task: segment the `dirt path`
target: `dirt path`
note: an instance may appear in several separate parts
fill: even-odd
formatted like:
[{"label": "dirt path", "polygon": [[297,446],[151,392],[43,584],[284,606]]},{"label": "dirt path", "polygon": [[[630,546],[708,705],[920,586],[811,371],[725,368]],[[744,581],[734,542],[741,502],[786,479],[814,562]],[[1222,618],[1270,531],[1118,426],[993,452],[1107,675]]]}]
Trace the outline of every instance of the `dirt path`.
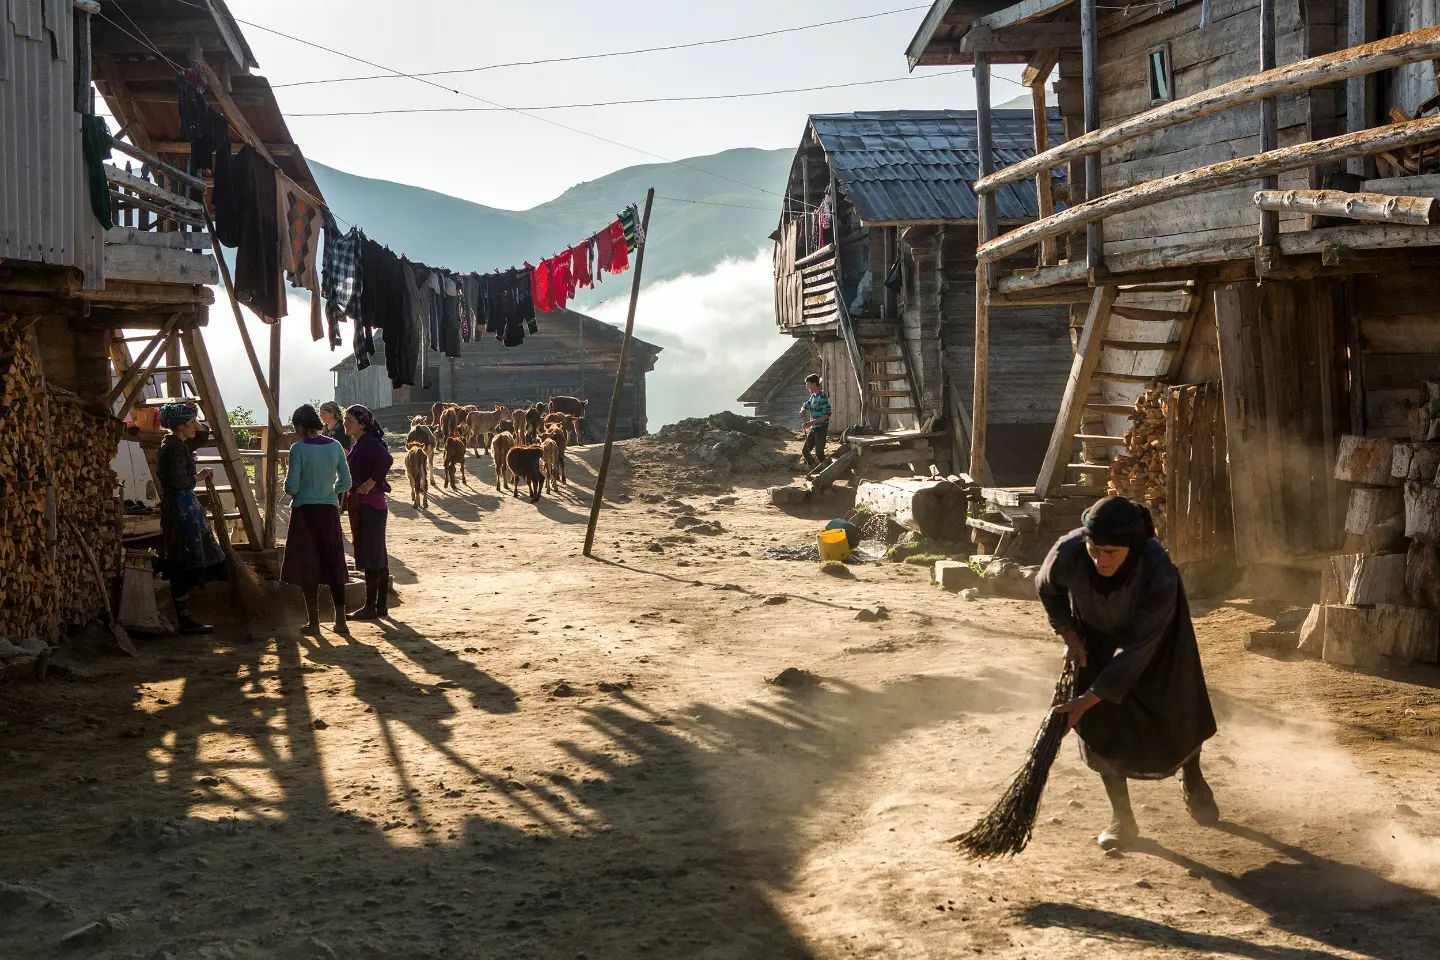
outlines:
[{"label": "dirt path", "polygon": [[[1059,655],[1033,602],[964,602],[931,588],[922,569],[893,565],[857,567],[853,581],[819,576],[815,566],[740,555],[813,536],[814,520],[770,508],[760,486],[686,500],[724,533],[685,535],[673,503],[645,503],[646,488],[604,515],[596,562],[578,556],[597,450],[572,466],[576,491],[535,505],[495,495],[487,460],[470,460],[472,491],[433,491],[430,513],[417,514],[397,488],[390,541],[405,602],[383,626],[357,626],[355,640],[155,640],[138,660],[100,659],[94,679],[0,688],[0,958],[536,958],[1043,957],[1434,958],[1440,941],[1440,700],[1437,671],[1394,679],[1355,677],[1317,663],[1280,663],[1242,650],[1243,630],[1270,621],[1258,604],[1227,605],[1204,615],[1200,638],[1223,732],[1205,752],[1227,827],[1202,830],[1186,819],[1176,782],[1137,785],[1136,810],[1153,844],[1124,857],[1104,857],[1092,841],[1107,812],[1098,782],[1065,746],[1030,850],[1013,863],[968,864],[942,843],[979,816],[1017,767],[1048,698]],[[788,689],[764,682],[791,665],[821,677],[816,687]],[[886,604],[889,620],[857,622],[857,610]]]}]

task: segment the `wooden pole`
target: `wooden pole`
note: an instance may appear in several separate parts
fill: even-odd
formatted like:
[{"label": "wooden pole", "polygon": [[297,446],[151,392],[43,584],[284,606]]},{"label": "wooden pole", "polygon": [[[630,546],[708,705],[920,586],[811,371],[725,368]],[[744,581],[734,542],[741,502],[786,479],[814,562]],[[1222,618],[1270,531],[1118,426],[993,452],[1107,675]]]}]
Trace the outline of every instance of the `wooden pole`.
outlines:
[{"label": "wooden pole", "polygon": [[[1260,66],[1262,72],[1271,70],[1275,67],[1276,53],[1276,20],[1275,0],[1260,0]],[[1278,148],[1278,126],[1277,103],[1274,97],[1268,97],[1260,101],[1260,153],[1267,153]],[[1261,207],[1258,242],[1261,247],[1273,247],[1277,239],[1279,230],[1279,212]],[[1271,175],[1261,181],[1261,190],[1275,190],[1278,186],[1278,177]]]},{"label": "wooden pole", "polygon": [[[263,542],[266,549],[274,548],[276,539],[276,517],[280,484],[278,475],[279,453],[283,437],[283,429],[272,425],[266,432],[266,443],[264,465],[266,479]],[[278,386],[280,377],[281,349],[281,322],[278,318],[270,327],[269,364],[269,380],[272,405],[279,406]]]},{"label": "wooden pole", "polygon": [[587,557],[592,556],[593,545],[611,460],[614,435],[632,340],[645,251],[648,244],[650,215],[655,193],[653,186],[647,192],[641,223],[641,233],[646,239],[637,247],[631,294],[615,383],[611,399],[603,452],[594,490],[583,553]]},{"label": "wooden pole", "polygon": [[[1048,149],[1048,110],[1045,87],[1049,71],[1030,87],[1032,99],[1032,120],[1034,147],[1036,155]],[[1055,212],[1050,170],[1041,170],[1036,176],[1037,212],[1041,220]],[[1045,266],[1056,264],[1058,258],[1058,244],[1056,238],[1050,237],[1041,242],[1040,265]]]},{"label": "wooden pole", "polygon": [[282,429],[276,403],[264,374],[234,291],[233,281],[220,244],[216,237],[216,230],[213,218],[207,210],[206,219],[213,254],[216,260],[222,283],[230,303],[244,349],[259,388],[262,400],[265,404],[270,430],[278,432]]},{"label": "wooden pole", "polygon": [[[973,354],[973,390],[971,416],[969,473],[973,477],[983,477],[987,462],[989,326],[989,293],[993,272],[990,264],[978,263],[975,276],[976,303]],[[973,72],[976,89],[978,172],[982,178],[993,170],[990,90],[990,68],[988,54],[976,53]],[[983,244],[994,237],[996,228],[993,192],[979,193],[978,216],[979,243]]]},{"label": "wooden pole", "polygon": [[1440,220],[1440,201],[1433,197],[1403,196],[1386,194],[1324,190],[1260,190],[1254,196],[1254,203],[1263,211],[1290,211],[1364,221],[1426,226],[1436,225]]},{"label": "wooden pole", "polygon": [[[1375,83],[1373,75],[1350,76],[1346,81],[1346,132],[1356,132],[1374,125],[1374,93]],[[1359,46],[1373,40],[1377,29],[1377,3],[1373,0],[1348,0],[1346,43],[1351,47]],[[1369,173],[1373,163],[1366,157],[1356,157],[1347,160],[1346,172],[1363,177]]]},{"label": "wooden pole", "polygon": [[[1096,0],[1081,0],[1082,73],[1084,126],[1086,135],[1099,130],[1099,85],[1097,55],[1098,37],[1096,22]],[[1097,220],[1086,226],[1086,263],[1088,273],[1092,276],[1103,271],[1103,235],[1101,222]],[[1085,155],[1086,181],[1086,200],[1092,200],[1101,196],[1100,154],[1096,152]]]}]

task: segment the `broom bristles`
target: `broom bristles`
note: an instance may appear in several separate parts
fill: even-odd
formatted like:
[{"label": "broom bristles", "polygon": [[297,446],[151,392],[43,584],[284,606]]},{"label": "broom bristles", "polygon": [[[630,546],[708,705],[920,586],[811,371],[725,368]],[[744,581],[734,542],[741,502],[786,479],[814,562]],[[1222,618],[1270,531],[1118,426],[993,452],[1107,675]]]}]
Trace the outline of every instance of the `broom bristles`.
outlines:
[{"label": "broom bristles", "polygon": [[[1025,849],[1033,833],[1041,798],[1051,769],[1067,730],[1067,717],[1049,712],[1035,738],[1026,761],[996,804],[969,831],[949,839],[973,859],[990,859],[1016,855]],[[1055,689],[1052,707],[1072,700],[1075,682],[1073,665],[1068,659]]]}]

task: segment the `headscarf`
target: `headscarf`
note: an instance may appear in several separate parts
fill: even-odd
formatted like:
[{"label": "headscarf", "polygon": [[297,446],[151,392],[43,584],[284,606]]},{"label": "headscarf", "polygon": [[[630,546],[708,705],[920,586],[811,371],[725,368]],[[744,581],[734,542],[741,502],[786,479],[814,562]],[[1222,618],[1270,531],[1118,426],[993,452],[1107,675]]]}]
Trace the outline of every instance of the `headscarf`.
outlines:
[{"label": "headscarf", "polygon": [[1129,554],[1116,572],[1110,577],[1101,576],[1092,564],[1091,571],[1092,583],[1101,595],[1111,594],[1126,583],[1138,566],[1146,544],[1156,533],[1150,511],[1142,504],[1124,497],[1110,496],[1101,499],[1081,514],[1081,521],[1085,539],[1094,546],[1129,547]]},{"label": "headscarf", "polygon": [[371,434],[378,438],[383,436],[383,430],[374,417],[373,413],[366,406],[355,404],[346,408],[346,413],[357,420],[367,434]]},{"label": "headscarf", "polygon": [[158,421],[161,426],[168,430],[176,430],[189,421],[197,418],[197,413],[194,407],[186,403],[170,403],[162,406],[159,410]]}]

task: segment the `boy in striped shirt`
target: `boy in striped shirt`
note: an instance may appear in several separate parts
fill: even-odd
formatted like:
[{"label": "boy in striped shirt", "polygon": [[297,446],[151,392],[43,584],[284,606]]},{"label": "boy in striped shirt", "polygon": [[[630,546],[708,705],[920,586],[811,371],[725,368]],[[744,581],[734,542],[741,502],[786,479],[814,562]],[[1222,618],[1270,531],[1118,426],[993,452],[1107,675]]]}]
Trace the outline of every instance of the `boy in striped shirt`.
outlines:
[{"label": "boy in striped shirt", "polygon": [[805,417],[802,427],[808,431],[802,453],[807,465],[813,468],[825,459],[825,447],[831,415],[831,406],[828,396],[821,388],[821,379],[817,374],[811,374],[805,378],[804,384],[809,396],[800,409],[801,414]]}]

